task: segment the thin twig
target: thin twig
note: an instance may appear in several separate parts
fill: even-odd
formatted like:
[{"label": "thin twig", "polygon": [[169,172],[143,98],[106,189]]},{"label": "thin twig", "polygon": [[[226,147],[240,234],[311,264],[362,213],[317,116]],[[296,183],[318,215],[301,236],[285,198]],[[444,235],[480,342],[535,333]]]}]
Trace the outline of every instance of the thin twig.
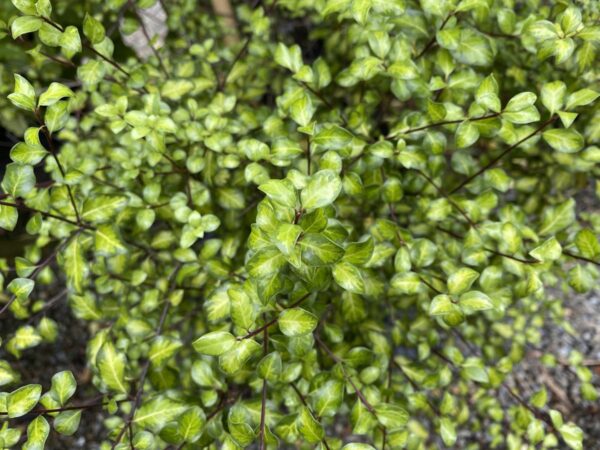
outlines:
[{"label": "thin twig", "polygon": [[473,180],[494,166],[505,156],[520,145],[531,138],[536,135],[540,132],[545,128],[556,120],[558,116],[553,116],[543,123],[535,130],[506,149],[496,157],[483,167],[472,175],[463,180],[461,183],[449,192],[450,196],[456,192],[465,186]]},{"label": "thin twig", "polygon": [[457,124],[461,123],[465,121],[479,121],[497,117],[502,113],[494,113],[487,115],[483,116],[479,116],[471,118],[466,118],[453,120],[449,120],[433,123],[427,125],[421,126],[407,130],[402,132],[402,134],[409,134],[427,129],[446,125]]},{"label": "thin twig", "polygon": [[[267,389],[267,380],[263,379],[262,393],[261,400],[261,409],[259,439],[259,450],[266,450],[265,423],[266,425],[266,411]],[[268,352],[268,327],[264,328],[263,345],[263,354],[266,356]]]},{"label": "thin twig", "polygon": [[447,194],[426,174],[422,171],[418,169],[413,169],[428,181],[437,191],[441,195],[448,200],[449,203],[466,219],[470,226],[476,228],[477,226],[476,224],[458,204]]},{"label": "thin twig", "polygon": [[[139,380],[138,389],[132,407],[125,424],[121,429],[110,450],[114,450],[121,440],[133,420],[136,411],[139,407],[141,403],[144,390],[144,386],[151,362],[149,357],[144,364]],[[160,335],[166,319],[168,312],[171,303],[168,298],[169,294],[176,288],[176,276],[183,264],[178,264],[170,275],[170,286],[165,296],[165,301],[158,324],[155,330],[155,335]]]},{"label": "thin twig", "polygon": [[[242,340],[246,339],[251,338],[261,333],[266,329],[278,322],[278,317],[275,317],[266,323],[262,326],[256,329],[241,337],[238,337],[237,340]],[[291,305],[284,309],[290,309],[298,306],[306,299],[311,295],[311,293],[307,293],[298,300]]]}]

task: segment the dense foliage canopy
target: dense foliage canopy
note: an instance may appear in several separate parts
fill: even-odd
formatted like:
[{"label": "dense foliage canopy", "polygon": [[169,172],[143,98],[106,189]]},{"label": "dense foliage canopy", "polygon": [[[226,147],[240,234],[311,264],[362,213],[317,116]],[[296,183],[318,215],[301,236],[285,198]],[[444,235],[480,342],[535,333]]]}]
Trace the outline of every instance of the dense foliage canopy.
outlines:
[{"label": "dense foliage canopy", "polygon": [[[529,397],[512,381],[511,370],[538,345],[544,324],[570,328],[563,315],[564,296],[589,291],[598,280],[600,216],[591,205],[599,194],[600,130],[599,86],[600,4],[594,1],[490,0],[163,0],[15,0],[2,2],[0,28],[0,123],[18,137],[1,178],[0,225],[8,239],[22,243],[16,255],[1,259],[0,448],[43,449],[53,433],[70,435],[98,409],[105,413],[102,449],[297,448],[341,449],[534,448],[584,448],[582,430],[548,406],[545,386]],[[79,387],[73,373],[60,366],[41,384],[32,383],[19,358],[40,352],[58,337],[60,318],[49,313],[64,301],[91,332],[85,348],[92,381]],[[140,30],[151,38],[142,14],[149,6],[165,10],[168,32],[164,38],[147,40],[152,53],[145,60],[123,44],[122,37]],[[590,371],[575,351],[566,362],[544,353],[544,364],[568,364],[580,379],[582,402],[598,399]],[[222,14],[217,5],[231,6],[233,14]]]}]

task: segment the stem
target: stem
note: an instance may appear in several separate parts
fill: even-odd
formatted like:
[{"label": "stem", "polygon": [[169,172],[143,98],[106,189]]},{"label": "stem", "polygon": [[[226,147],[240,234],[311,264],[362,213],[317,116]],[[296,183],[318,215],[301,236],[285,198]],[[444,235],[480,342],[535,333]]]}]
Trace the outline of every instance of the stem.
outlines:
[{"label": "stem", "polygon": [[372,415],[377,419],[377,415],[374,408],[366,398],[360,389],[356,385],[350,376],[346,371],[343,360],[333,353],[327,346],[320,338],[316,333],[314,336],[316,341],[330,357],[333,361],[339,364],[342,370],[344,376],[352,386],[361,402]]},{"label": "stem", "polygon": [[479,116],[471,118],[467,118],[452,120],[443,121],[430,124],[410,129],[406,131],[402,132],[402,134],[409,134],[420,131],[430,128],[447,125],[456,124],[466,121],[479,121],[497,117],[502,113],[494,113],[487,115],[483,116]]},{"label": "stem", "polygon": [[[135,397],[134,402],[125,424],[121,429],[110,450],[114,450],[120,442],[128,428],[130,427],[136,411],[139,407],[141,403],[144,390],[144,386],[150,365],[150,359],[147,359],[143,366],[139,381],[139,387]],[[183,264],[179,263],[170,275],[170,286],[165,295],[165,304],[161,313],[160,319],[155,331],[156,336],[160,335],[166,319],[170,305],[170,301],[168,299],[168,295],[175,289],[176,283],[175,279]]]},{"label": "stem", "polygon": [[132,4],[131,0],[129,0],[127,4],[129,6],[133,6],[136,16],[141,27],[143,33],[147,41],[147,43],[151,50],[158,60],[161,69],[164,74],[167,78],[170,78],[170,74],[165,65],[163,60],[158,51],[154,46],[151,41],[152,40],[149,34],[143,19],[140,14],[139,10],[136,6]]},{"label": "stem", "polygon": [[[266,323],[262,326],[250,332],[244,336],[236,338],[238,340],[242,340],[254,337],[273,325],[278,322],[278,316]],[[290,309],[298,306],[307,298],[311,295],[311,293],[307,293],[294,303],[284,309]]]},{"label": "stem", "polygon": [[[46,139],[47,140],[50,152],[57,165],[63,179],[64,181],[66,178],[66,173],[62,164],[59,159],[53,143],[52,137],[49,131],[41,117],[38,108],[35,112],[36,117],[40,125],[40,128]],[[69,184],[64,184],[67,188],[68,193],[77,221],[77,225],[81,224],[81,218],[78,211],[73,193]]]},{"label": "stem", "polygon": [[16,203],[8,202],[0,200],[0,205],[8,206],[29,211],[34,213],[38,213],[46,217],[52,218],[82,228],[90,230],[96,229],[89,225],[83,224],[55,214],[39,210],[28,206],[22,203]]},{"label": "stem", "polygon": [[[250,43],[254,35],[250,35],[246,40],[244,44],[240,50],[236,55],[234,59],[227,69],[223,77],[219,86],[219,90],[222,91],[224,90],[229,77],[233,69],[237,63],[247,52]],[[270,7],[266,10],[265,15],[268,16],[277,4],[278,0],[274,0]],[[254,2],[252,9],[256,8],[260,2],[260,0]]]},{"label": "stem", "polygon": [[563,254],[572,258],[591,263],[595,265],[600,266],[600,262],[593,260],[589,258],[574,254],[568,251],[564,250],[563,249]]},{"label": "stem", "polygon": [[455,188],[450,191],[450,195],[456,192],[492,167],[505,156],[521,144],[536,135],[549,125],[556,120],[558,116],[553,116],[543,123],[535,130],[506,149],[496,157],[483,167],[472,175],[468,177],[460,183]]},{"label": "stem", "polygon": [[[40,415],[68,411],[77,410],[81,410],[90,409],[95,407],[108,405],[111,402],[97,402],[93,403],[80,405],[75,405],[71,406],[52,409],[40,409],[32,410],[27,413],[28,415],[35,414]],[[0,416],[8,415],[8,411],[1,411]],[[122,403],[129,400],[120,400],[116,403]]]},{"label": "stem", "polygon": [[[291,387],[292,387],[304,406],[310,411],[310,408],[306,400],[303,395],[297,387],[294,382],[290,382]],[[326,450],[330,450],[330,448],[327,443],[325,437],[321,440],[321,442]]]},{"label": "stem", "polygon": [[446,25],[450,19],[450,18],[456,13],[452,12],[445,18],[440,27],[422,50],[414,59],[418,59],[422,57],[436,42],[436,36],[437,32],[442,30]]},{"label": "stem", "polygon": [[[265,430],[266,416],[266,410],[267,388],[267,381],[265,378],[263,381],[261,403],[260,429],[259,434],[259,450],[266,450]],[[268,352],[268,327],[264,328],[263,353],[265,356]]]},{"label": "stem", "polygon": [[458,210],[461,215],[466,219],[470,226],[476,228],[477,226],[471,219],[463,209],[453,200],[425,173],[418,169],[414,169],[432,185],[437,191],[441,195],[448,200],[453,207]]},{"label": "stem", "polygon": [[[71,239],[77,235],[80,230],[78,230],[73,233],[66,239],[61,244],[57,245],[53,251],[46,258],[46,259],[39,264],[29,277],[29,279],[34,280],[40,272],[50,264],[61,250],[67,246]],[[0,315],[2,315],[12,304],[17,299],[17,295],[13,295],[10,299],[0,310]]]}]

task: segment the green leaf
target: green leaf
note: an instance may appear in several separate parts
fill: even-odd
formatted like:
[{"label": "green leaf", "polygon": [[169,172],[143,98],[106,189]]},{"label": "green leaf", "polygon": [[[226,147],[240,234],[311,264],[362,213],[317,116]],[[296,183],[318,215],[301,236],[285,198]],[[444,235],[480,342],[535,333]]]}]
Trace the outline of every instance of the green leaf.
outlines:
[{"label": "green leaf", "polygon": [[562,248],[560,244],[555,237],[551,237],[543,243],[529,252],[531,256],[540,261],[552,261],[557,259],[561,256],[562,252]]},{"label": "green leaf", "polygon": [[55,417],[53,423],[54,429],[59,433],[63,435],[70,436],[74,434],[79,427],[82,411],[80,410],[73,410],[71,411],[66,411],[62,412]]},{"label": "green leaf", "polygon": [[9,419],[10,418],[15,418],[23,416],[33,409],[37,405],[41,395],[42,389],[41,385],[37,384],[30,384],[17,389],[8,394],[6,406]]},{"label": "green leaf", "polygon": [[231,333],[223,331],[216,331],[205,334],[193,342],[193,346],[196,351],[203,354],[214,356],[218,356],[230,350],[234,346],[236,339]]},{"label": "green leaf", "polygon": [[482,34],[470,29],[461,29],[459,42],[456,48],[451,50],[457,61],[464,64],[476,66],[488,66],[493,62],[494,54],[489,40]]},{"label": "green leaf", "polygon": [[283,334],[290,337],[299,336],[311,333],[316,328],[318,321],[317,317],[305,310],[300,308],[291,308],[283,311],[279,314],[278,323],[280,329]]},{"label": "green leaf", "polygon": [[13,231],[17,223],[18,219],[18,212],[17,208],[10,206],[4,205],[0,205],[0,228],[1,228],[7,231]]},{"label": "green leaf", "polygon": [[544,106],[548,109],[551,115],[563,108],[564,100],[567,88],[564,82],[560,81],[554,81],[543,85],[541,91],[541,101]]},{"label": "green leaf", "polygon": [[321,424],[314,418],[309,409],[305,407],[301,407],[301,409],[297,419],[297,425],[298,431],[304,440],[309,443],[314,444],[320,442],[324,436],[324,430]]},{"label": "green leaf", "polygon": [[312,143],[319,145],[326,149],[335,150],[340,150],[348,146],[354,137],[351,132],[339,126],[335,125],[335,126],[326,127],[313,136]]},{"label": "green leaf", "polygon": [[161,90],[161,96],[168,99],[173,100],[180,100],[184,96],[194,89],[194,84],[192,81],[185,79],[178,79],[176,80],[168,80],[162,85]]},{"label": "green leaf", "polygon": [[299,241],[299,244],[301,248],[301,256],[303,261],[307,264],[313,266],[329,265],[334,263],[341,259],[344,254],[344,250],[332,241],[320,234],[314,233],[305,233]]},{"label": "green leaf", "polygon": [[17,298],[27,298],[33,290],[35,284],[34,280],[27,278],[15,278],[8,284],[7,289],[10,292]]},{"label": "green leaf", "polygon": [[30,16],[20,16],[13,21],[11,25],[11,30],[12,38],[16,39],[25,34],[33,32],[39,30],[43,23],[43,21],[40,17]]},{"label": "green leaf", "polygon": [[109,389],[126,394],[128,391],[125,380],[125,370],[126,360],[124,354],[117,351],[113,344],[110,342],[106,342],[99,351],[96,358],[96,362],[102,381]]},{"label": "green leaf", "polygon": [[55,374],[52,378],[51,390],[50,391],[53,396],[61,406],[64,406],[68,400],[72,397],[76,390],[76,381],[71,371],[67,370]]},{"label": "green leaf", "polygon": [[11,163],[6,166],[4,177],[1,184],[3,190],[14,197],[24,197],[34,188],[36,181],[32,166],[18,163]]},{"label": "green leaf", "polygon": [[275,51],[274,55],[274,59],[276,63],[288,69],[294,73],[298,72],[303,65],[302,58],[301,50],[299,46],[295,45],[288,47],[284,43],[279,43]]},{"label": "green leaf", "polygon": [[567,227],[575,221],[575,200],[570,199],[556,206],[550,207],[546,207],[544,210],[540,227],[539,234],[543,236],[555,234]]},{"label": "green leaf", "polygon": [[200,437],[206,421],[205,415],[202,409],[198,407],[191,408],[180,416],[177,421],[178,425],[178,434],[184,441],[192,443],[197,441]]},{"label": "green leaf", "polygon": [[95,249],[98,254],[108,256],[127,252],[126,247],[121,242],[113,225],[108,224],[104,224],[98,226],[95,232]]},{"label": "green leaf", "polygon": [[29,15],[34,15],[37,13],[36,2],[35,0],[11,0],[14,7],[24,14]]},{"label": "green leaf", "polygon": [[583,450],[583,439],[584,435],[582,429],[574,424],[570,423],[566,423],[559,427],[558,431],[569,447],[574,450]]},{"label": "green leaf", "polygon": [[157,432],[164,428],[167,423],[174,420],[189,408],[188,407],[176,401],[170,399],[161,395],[146,402],[136,411],[133,422],[141,427]]},{"label": "green leaf", "polygon": [[306,127],[310,122],[315,112],[315,108],[312,103],[311,98],[307,94],[303,93],[300,97],[293,102],[290,107],[290,116],[296,123],[302,127]]},{"label": "green leaf", "polygon": [[333,266],[333,276],[336,283],[345,290],[351,292],[361,294],[365,293],[365,285],[361,271],[357,267],[350,263],[346,262],[339,262]]},{"label": "green leaf", "polygon": [[397,405],[389,403],[381,403],[374,407],[378,420],[385,428],[394,429],[404,427],[408,421],[409,415],[407,411]]},{"label": "green leaf", "polygon": [[81,217],[88,222],[94,222],[96,223],[105,222],[111,219],[126,203],[127,199],[123,196],[114,196],[101,195],[97,196],[91,197],[84,202]]},{"label": "green leaf", "polygon": [[475,280],[479,277],[479,273],[469,268],[461,268],[456,271],[450,275],[447,282],[448,288],[450,294],[458,294],[462,293],[470,288]]},{"label": "green leaf", "polygon": [[463,148],[468,147],[475,143],[479,137],[480,133],[476,125],[469,121],[465,121],[460,123],[456,130],[455,141],[457,148]]},{"label": "green leaf", "polygon": [[49,153],[42,145],[39,139],[39,128],[29,128],[25,133],[25,142],[18,142],[11,150],[10,156],[13,161],[22,164],[35,165],[42,161],[42,159]]},{"label": "green leaf", "polygon": [[30,111],[35,111],[36,100],[35,90],[29,81],[19,74],[14,74],[15,84],[13,93],[9,94],[8,98],[13,104],[19,108]]},{"label": "green leaf", "polygon": [[99,44],[104,40],[105,36],[105,30],[103,26],[100,22],[90,15],[86,13],[83,24],[83,30],[84,34],[89,40],[93,44]]},{"label": "green leaf", "polygon": [[575,237],[575,243],[581,255],[587,258],[595,258],[600,255],[600,244],[596,235],[591,230],[586,228],[579,231]]},{"label": "green leaf", "polygon": [[61,83],[53,82],[45,92],[40,95],[38,102],[38,106],[47,106],[52,105],[56,103],[64,98],[69,98],[74,96],[73,91],[69,88]]},{"label": "green leaf", "polygon": [[52,10],[52,6],[50,0],[37,0],[36,5],[36,10],[39,15],[48,18],[51,16]]},{"label": "green leaf", "polygon": [[557,114],[560,118],[561,122],[565,128],[569,128],[573,123],[576,118],[577,118],[578,114],[576,113],[567,112],[563,111],[558,111]]},{"label": "green leaf", "polygon": [[497,113],[501,111],[501,103],[498,95],[499,89],[497,82],[493,74],[491,74],[482,81],[476,92],[476,102],[492,111]]},{"label": "green leaf", "polygon": [[374,0],[352,0],[351,9],[352,16],[357,23],[361,24],[365,24],[367,20],[371,7],[373,6]]},{"label": "green leaf", "polygon": [[250,276],[254,278],[265,278],[279,272],[281,268],[285,266],[286,260],[284,256],[276,246],[268,246],[257,251],[246,263],[246,268]]},{"label": "green leaf", "polygon": [[61,129],[65,126],[68,120],[69,116],[68,102],[64,101],[60,101],[47,107],[44,117],[44,122],[49,132],[52,133]]},{"label": "green leaf", "polygon": [[275,202],[287,207],[294,208],[296,207],[297,199],[296,191],[291,181],[287,179],[279,180],[272,179],[262,184],[257,188],[265,193],[267,197]]},{"label": "green leaf", "polygon": [[369,236],[368,238],[363,240],[359,242],[353,242],[347,245],[344,255],[343,261],[353,264],[362,265],[367,264],[373,255],[374,249],[374,243],[373,239]]},{"label": "green leaf", "polygon": [[583,148],[584,144],[584,139],[582,135],[573,129],[551,129],[542,133],[543,139],[555,150],[565,153],[572,153],[577,152]]},{"label": "green leaf", "polygon": [[69,25],[65,29],[62,34],[60,38],[59,43],[63,51],[67,57],[71,57],[77,53],[81,52],[82,48],[81,40],[78,29],[74,26]]},{"label": "green leaf", "polygon": [[291,224],[281,224],[277,230],[275,237],[275,243],[278,248],[282,253],[286,255],[290,255],[295,247],[297,241],[299,237],[303,230],[299,225]]},{"label": "green leaf", "polygon": [[437,247],[434,243],[427,239],[423,238],[414,241],[410,249],[411,260],[416,267],[428,267],[434,262],[436,257]]},{"label": "green leaf", "polygon": [[254,307],[251,300],[244,290],[240,287],[232,287],[227,291],[230,300],[231,316],[234,324],[242,329],[247,330],[254,324],[255,318],[255,314]]},{"label": "green leaf", "polygon": [[468,311],[481,311],[486,310],[493,309],[494,306],[490,298],[485,294],[481,292],[477,291],[470,291],[461,295],[458,303],[461,307]]},{"label": "green leaf", "polygon": [[23,450],[44,450],[46,441],[48,436],[50,432],[50,427],[47,421],[44,417],[40,415],[33,420],[27,427],[27,442],[22,446]]},{"label": "green leaf", "polygon": [[178,339],[172,337],[162,336],[158,336],[152,342],[148,356],[151,363],[155,366],[161,366],[175,355],[178,350],[183,346],[182,342]]},{"label": "green leaf", "polygon": [[344,393],[344,383],[338,380],[329,380],[318,389],[310,394],[313,401],[313,412],[319,417],[330,417],[335,415],[338,411],[343,401]]},{"label": "green leaf", "polygon": [[485,366],[481,360],[477,358],[472,357],[468,358],[462,366],[462,373],[467,379],[472,380],[484,384],[489,383],[490,379],[488,373]]},{"label": "green leaf", "polygon": [[512,123],[517,124],[525,124],[537,121],[540,119],[540,115],[534,104],[538,96],[530,92],[523,92],[513,97],[508,103],[502,113],[502,117]]},{"label": "green leaf", "polygon": [[429,314],[432,316],[441,316],[449,314],[455,311],[456,307],[452,301],[451,296],[444,294],[440,294],[433,298],[429,308]]},{"label": "green leaf", "polygon": [[332,204],[339,195],[342,189],[342,182],[339,176],[333,170],[321,170],[312,175],[306,186],[301,193],[301,201],[303,208],[308,209],[320,208]]},{"label": "green leaf", "polygon": [[447,447],[451,447],[455,444],[457,439],[456,428],[454,423],[451,419],[447,418],[440,418],[440,434],[444,443]]},{"label": "green leaf", "polygon": [[390,283],[393,288],[397,291],[402,294],[415,294],[420,291],[422,282],[418,274],[411,272],[405,272],[407,273],[398,274],[394,275]]},{"label": "green leaf", "polygon": [[568,97],[566,103],[566,109],[569,110],[580,106],[584,106],[594,102],[599,96],[600,98],[600,93],[588,88],[585,88],[572,93]]},{"label": "green leaf", "polygon": [[70,243],[65,250],[63,258],[64,258],[64,269],[70,286],[77,292],[81,292],[84,278],[88,272],[79,236],[76,236]]},{"label": "green leaf", "polygon": [[595,282],[593,277],[589,271],[582,265],[577,265],[571,269],[568,274],[568,283],[576,292],[581,293],[586,293],[590,291],[594,285]]},{"label": "green leaf", "polygon": [[265,356],[259,362],[257,366],[257,373],[260,378],[273,382],[278,381],[281,376],[283,367],[281,356],[279,352],[272,352]]}]

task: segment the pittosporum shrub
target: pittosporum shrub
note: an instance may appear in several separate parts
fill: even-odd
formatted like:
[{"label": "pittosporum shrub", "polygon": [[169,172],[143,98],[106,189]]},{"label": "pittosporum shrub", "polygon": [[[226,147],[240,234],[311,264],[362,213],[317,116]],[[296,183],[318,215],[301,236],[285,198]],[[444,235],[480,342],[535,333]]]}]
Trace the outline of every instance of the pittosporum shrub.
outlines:
[{"label": "pittosporum shrub", "polygon": [[[510,373],[533,349],[539,350],[542,326],[566,326],[562,298],[592,289],[598,278],[600,217],[591,207],[600,156],[599,68],[596,53],[600,44],[599,3],[591,1],[491,0],[271,0],[255,1],[162,0],[169,31],[162,41],[143,25],[151,55],[143,60],[122,43],[121,36],[136,30],[152,0],[90,0],[86,1],[14,0],[2,28],[1,54],[12,61],[10,83],[4,66],[0,117],[7,128],[23,132],[3,169],[0,223],[18,256],[2,258],[0,394],[0,448],[43,449],[53,433],[69,435],[102,410],[105,434],[96,439],[101,449],[298,448],[340,449],[535,448],[583,448],[583,430],[546,404],[548,395],[541,380],[536,393],[522,392]],[[91,375],[79,386],[68,367],[54,366],[52,376],[36,384],[20,358],[36,359],[58,336],[61,318],[51,312],[64,301],[89,331],[89,341],[83,342]],[[544,364],[566,364],[579,376],[582,402],[596,401],[597,394],[581,354],[575,352],[566,360],[544,353]]]}]

